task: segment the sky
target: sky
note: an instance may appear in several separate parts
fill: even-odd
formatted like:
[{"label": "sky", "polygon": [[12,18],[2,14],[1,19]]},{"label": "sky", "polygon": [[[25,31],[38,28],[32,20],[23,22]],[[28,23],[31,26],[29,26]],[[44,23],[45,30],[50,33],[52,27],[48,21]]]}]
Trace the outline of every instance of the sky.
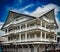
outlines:
[{"label": "sky", "polygon": [[[34,15],[42,12],[46,10],[48,10],[54,8],[55,8],[55,14],[56,20],[58,24],[59,28],[58,31],[60,31],[60,0],[0,0],[0,27],[3,25],[7,17],[9,11],[13,11],[19,13],[30,15],[33,15],[34,17]],[[0,30],[0,34],[3,34],[1,32],[3,31]]]}]

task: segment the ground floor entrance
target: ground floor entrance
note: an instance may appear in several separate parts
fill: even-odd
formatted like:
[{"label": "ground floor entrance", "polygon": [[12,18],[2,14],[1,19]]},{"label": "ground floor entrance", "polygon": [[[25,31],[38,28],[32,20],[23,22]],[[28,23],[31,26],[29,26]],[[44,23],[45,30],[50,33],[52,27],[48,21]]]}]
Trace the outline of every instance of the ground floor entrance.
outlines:
[{"label": "ground floor entrance", "polygon": [[[54,47],[52,45],[40,44],[25,44],[19,45],[15,45],[9,44],[11,45],[2,45],[2,52],[50,52],[52,50],[54,50]],[[47,50],[51,50],[49,51]]]}]

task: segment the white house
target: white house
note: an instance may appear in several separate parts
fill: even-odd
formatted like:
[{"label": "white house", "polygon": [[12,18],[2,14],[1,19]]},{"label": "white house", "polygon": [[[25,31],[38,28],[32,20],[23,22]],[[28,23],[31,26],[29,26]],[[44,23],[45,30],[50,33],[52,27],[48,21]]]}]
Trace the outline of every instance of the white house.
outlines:
[{"label": "white house", "polygon": [[54,31],[58,28],[55,18],[54,9],[50,9],[52,10],[43,13],[38,17],[26,15],[24,14],[20,14],[15,12],[9,11],[8,17],[7,18],[4,24],[1,29],[1,30],[5,31],[5,33],[2,37],[4,41],[5,40],[3,43],[2,41],[3,51],[9,52],[9,51],[13,52],[17,51],[15,52],[40,52],[48,50],[51,50],[55,48],[52,46],[54,43],[54,46],[57,41],[56,36],[56,32]]}]

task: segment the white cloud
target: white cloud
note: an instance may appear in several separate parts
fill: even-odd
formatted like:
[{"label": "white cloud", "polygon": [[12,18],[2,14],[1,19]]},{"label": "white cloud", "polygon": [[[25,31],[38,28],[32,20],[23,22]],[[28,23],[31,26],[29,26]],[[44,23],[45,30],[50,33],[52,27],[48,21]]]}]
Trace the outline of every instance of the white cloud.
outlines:
[{"label": "white cloud", "polygon": [[[4,23],[5,22],[0,22],[0,28],[1,30],[1,28]],[[4,32],[0,30],[0,35],[0,36],[4,34]]]},{"label": "white cloud", "polygon": [[47,5],[43,5],[41,8],[39,5],[39,8],[38,6],[36,10],[31,13],[27,12],[29,11],[24,11],[23,13],[30,15],[37,17],[38,17],[43,13],[48,11],[54,8],[55,10],[55,14],[56,16],[59,10],[60,12],[60,7],[54,4],[49,4]]},{"label": "white cloud", "polygon": [[4,23],[5,22],[0,22],[0,29]]},{"label": "white cloud", "polygon": [[32,3],[28,5],[21,9],[22,8],[16,9],[15,9],[10,10],[16,12],[20,13],[24,13],[25,12],[25,8],[26,9],[33,6],[34,4],[33,5]]},{"label": "white cloud", "polygon": [[[60,31],[60,21],[59,23],[57,16],[59,10],[60,12],[60,7],[54,4],[51,4],[45,5],[41,7],[40,6],[36,8],[36,10],[30,13],[27,11],[26,10],[26,9],[35,5],[32,4],[30,4],[25,7],[21,9],[22,8],[18,9],[13,9],[12,11],[20,13],[24,13],[25,14],[34,16],[38,17],[43,13],[54,8],[55,8],[55,12],[56,20],[58,24],[59,28],[57,31]],[[0,29],[2,27],[3,23],[1,21],[0,24]],[[0,30],[0,35],[3,35],[4,32]],[[20,0],[20,2],[21,2],[21,1]]]},{"label": "white cloud", "polygon": [[56,31],[59,32],[60,30],[60,21],[58,21],[58,19],[57,15],[60,10],[60,6],[58,6],[54,4],[47,4],[49,5],[45,5],[41,7],[39,5],[39,8],[38,6],[36,10],[31,13],[27,12],[29,11],[24,11],[25,14],[31,15],[37,17],[38,17],[45,12],[54,8],[55,10],[55,15],[56,19],[59,29]]},{"label": "white cloud", "polygon": [[30,4],[25,7],[21,9],[15,9],[11,10],[19,13],[22,13],[33,16],[38,17],[43,14],[43,13],[48,11],[54,8],[55,10],[55,14],[56,20],[58,24],[59,28],[58,31],[60,31],[60,24],[59,26],[60,22],[58,20],[57,13],[58,15],[58,11],[60,11],[60,6],[58,6],[54,4],[43,5],[41,8],[40,6],[36,8],[36,10],[30,13],[27,11],[26,10],[26,9],[35,5],[31,4]]},{"label": "white cloud", "polygon": [[60,22],[57,17],[56,19],[58,27],[59,28],[55,31],[60,32]]}]

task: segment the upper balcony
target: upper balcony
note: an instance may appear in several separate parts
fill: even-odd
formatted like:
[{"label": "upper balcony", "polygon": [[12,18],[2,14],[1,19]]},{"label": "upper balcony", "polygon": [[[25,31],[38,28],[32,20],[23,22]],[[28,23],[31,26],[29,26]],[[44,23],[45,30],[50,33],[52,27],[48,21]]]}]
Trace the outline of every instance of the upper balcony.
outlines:
[{"label": "upper balcony", "polygon": [[56,38],[54,34],[55,33],[51,33],[51,34],[48,32],[40,30],[36,31],[38,30],[33,30],[35,31],[30,31],[22,33],[14,33],[16,34],[13,33],[9,35],[8,36],[7,41],[4,43],[10,43],[17,42],[21,43],[22,42],[56,42],[55,38]]},{"label": "upper balcony", "polygon": [[49,32],[51,31],[54,32],[54,26],[52,25],[51,24],[52,28],[51,30],[50,28],[50,24],[47,23],[41,20],[33,19],[35,20],[33,20],[19,24],[14,25],[10,25],[6,30],[7,33],[4,34],[7,35],[12,33],[16,33],[26,31],[33,30],[37,29],[35,30],[43,30]]}]

